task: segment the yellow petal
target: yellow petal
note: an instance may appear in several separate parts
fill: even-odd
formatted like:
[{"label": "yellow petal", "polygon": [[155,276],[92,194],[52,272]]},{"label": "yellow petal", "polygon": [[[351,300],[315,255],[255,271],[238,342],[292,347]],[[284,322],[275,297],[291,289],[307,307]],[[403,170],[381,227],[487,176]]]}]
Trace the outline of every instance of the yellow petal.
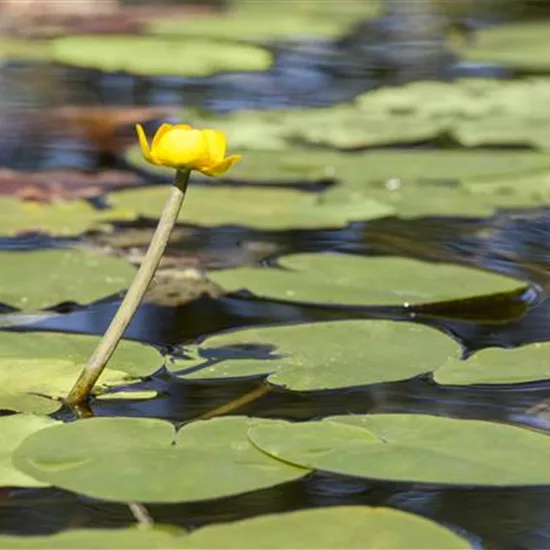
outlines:
[{"label": "yellow petal", "polygon": [[237,162],[242,158],[242,155],[233,155],[226,158],[221,162],[213,166],[209,167],[199,170],[206,175],[216,177],[224,174],[228,170]]},{"label": "yellow petal", "polygon": [[210,166],[218,164],[224,160],[226,149],[226,136],[224,132],[211,129],[207,129],[202,131],[207,141],[209,162]]},{"label": "yellow petal", "polygon": [[207,146],[206,141],[202,132],[194,129],[178,127],[173,127],[163,134],[156,145],[154,156],[155,160],[160,164],[177,168],[186,167],[192,169],[203,160],[207,153]]},{"label": "yellow petal", "polygon": [[151,147],[151,153],[153,157],[155,149],[163,135],[171,129],[173,128],[173,125],[165,123],[160,126],[157,130],[153,139]]},{"label": "yellow petal", "polygon": [[149,162],[154,164],[155,163],[152,157],[148,142],[143,128],[141,124],[136,124],[136,129],[138,136],[139,142],[143,157]]}]

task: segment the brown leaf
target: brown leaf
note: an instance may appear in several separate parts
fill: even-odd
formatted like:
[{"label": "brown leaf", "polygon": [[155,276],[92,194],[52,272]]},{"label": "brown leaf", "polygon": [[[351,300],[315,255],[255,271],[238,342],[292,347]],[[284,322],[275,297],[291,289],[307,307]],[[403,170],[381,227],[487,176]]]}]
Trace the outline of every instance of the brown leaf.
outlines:
[{"label": "brown leaf", "polygon": [[137,143],[137,139],[134,127],[136,123],[142,123],[160,119],[164,117],[174,115],[176,111],[172,108],[150,107],[104,107],[66,106],[39,112],[36,123],[50,129],[50,133],[59,134],[63,137],[76,138],[88,143],[98,152],[114,154],[120,152],[130,145]]},{"label": "brown leaf", "polygon": [[89,173],[71,169],[50,170],[39,172],[29,172],[6,169],[0,169],[0,194],[17,196],[23,199],[45,202],[53,202],[57,200],[68,200],[82,198],[87,199],[100,196],[108,191],[124,187],[136,186],[145,183],[141,177],[131,172],[111,170]]},{"label": "brown leaf", "polygon": [[2,27],[4,31],[13,34],[44,38],[64,34],[135,34],[145,31],[153,18],[160,18],[209,15],[220,10],[214,5],[187,4],[183,5],[156,3],[152,6],[142,6],[124,5],[117,0],[0,0],[0,14],[2,18]]}]

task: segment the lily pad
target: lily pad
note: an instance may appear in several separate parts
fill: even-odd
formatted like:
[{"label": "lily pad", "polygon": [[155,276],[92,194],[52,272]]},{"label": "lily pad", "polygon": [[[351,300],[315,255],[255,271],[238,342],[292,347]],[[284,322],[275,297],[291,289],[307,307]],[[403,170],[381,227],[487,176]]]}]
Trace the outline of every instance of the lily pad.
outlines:
[{"label": "lily pad", "polygon": [[0,235],[13,235],[23,232],[35,231],[54,235],[65,236],[77,235],[92,228],[99,228],[108,221],[117,220],[131,220],[135,219],[134,213],[120,209],[112,209],[98,210],[83,201],[60,202],[51,204],[45,204],[38,202],[21,201],[13,197],[0,197],[0,208],[3,214],[0,218]]},{"label": "lily pad", "polygon": [[[0,262],[2,266],[2,281],[0,285],[0,302],[24,310],[36,310],[68,301],[86,304],[109,295],[119,292],[128,287],[135,274],[135,269],[125,261],[85,251],[69,249],[57,249],[53,250],[25,251],[0,251]],[[40,274],[40,284],[37,284],[37,274]]]},{"label": "lily pad", "polygon": [[59,424],[58,421],[42,416],[36,416],[28,414],[16,414],[18,415],[4,416],[0,417],[0,487],[43,487],[48,485],[24,474],[12,465],[11,457],[12,453],[23,441],[28,436],[45,428]]},{"label": "lily pad", "polygon": [[[387,182],[393,180],[407,182],[430,181],[459,182],[467,179],[505,176],[511,178],[526,171],[550,168],[549,155],[531,151],[508,151],[504,154],[495,150],[438,151],[430,150],[341,152],[294,148],[283,152],[263,150],[249,150],[227,175],[232,179],[250,181],[256,183],[292,183],[298,181],[334,178],[344,187],[351,186],[355,189],[361,189],[367,182]],[[137,167],[173,178],[173,170],[149,165],[143,158],[140,149],[135,147],[128,152],[127,160]],[[228,131],[232,151],[242,150],[232,138],[242,139],[242,134],[233,135]],[[198,127],[210,124],[219,127],[215,118],[212,124],[205,119]],[[264,142],[255,137],[253,143],[259,146]],[[195,124],[193,118],[186,117],[186,122]]]},{"label": "lily pad", "polygon": [[314,302],[328,304],[371,305],[397,305],[406,306],[441,301],[458,300],[481,295],[516,291],[525,285],[511,278],[466,267],[445,264],[422,262],[413,259],[390,257],[363,257],[334,254],[294,254],[280,258],[281,269],[260,267],[251,267],[214,271],[209,274],[211,280],[229,292],[246,289],[259,296],[271,299]]},{"label": "lily pad", "polygon": [[181,34],[187,36],[202,36],[243,40],[266,40],[286,38],[315,37],[335,37],[345,32],[350,25],[360,19],[367,19],[377,16],[380,12],[380,3],[376,0],[365,2],[344,2],[325,0],[321,3],[314,3],[309,0],[295,0],[285,3],[283,10],[278,3],[259,3],[253,0],[240,0],[230,4],[224,14],[215,17],[158,19],[151,22],[150,29],[154,32],[165,34]]},{"label": "lily pad", "polygon": [[[285,151],[285,157],[292,154],[297,142],[303,142],[310,146],[332,147],[345,151],[400,144],[404,145],[420,143],[450,136],[467,146],[498,145],[519,145],[547,150],[549,146],[548,117],[545,113],[550,97],[550,77],[506,82],[499,80],[461,80],[451,83],[422,82],[370,91],[349,104],[302,110],[250,110],[218,115],[186,111],[181,114],[181,119],[197,127],[215,127],[227,133],[230,142],[237,150]],[[438,151],[440,156],[449,152]],[[461,151],[454,154],[470,154]],[[499,155],[494,151],[486,154]]]},{"label": "lily pad", "polygon": [[[48,415],[57,411],[61,406],[61,402],[41,395],[25,393],[19,393],[16,391],[9,391],[5,389],[0,391],[0,410],[4,410],[25,413],[40,415]],[[4,379],[0,371],[0,380]],[[15,365],[14,368],[16,368],[20,365]],[[42,370],[39,375],[43,375]],[[34,374],[36,377],[36,369]]]},{"label": "lily pad", "polygon": [[48,46],[47,42],[40,40],[17,39],[17,38],[10,37],[0,39],[0,61],[5,59],[10,61],[17,60],[39,60],[48,59]]},{"label": "lily pad", "polygon": [[263,516],[227,524],[210,526],[194,531],[184,540],[186,548],[219,549],[322,549],[355,549],[388,550],[419,549],[448,550],[455,549],[465,550],[471,548],[467,541],[434,522],[409,513],[388,508],[373,508],[362,506],[340,506]]},{"label": "lily pad", "polygon": [[114,35],[107,40],[102,35],[80,35],[55,38],[51,43],[53,60],[63,63],[111,72],[122,71],[137,74],[203,76],[222,71],[262,71],[268,69],[271,64],[271,56],[269,52],[255,45],[225,41],[218,41],[196,37],[191,38],[150,36]]},{"label": "lily pad", "polygon": [[[0,332],[0,409],[46,414],[53,412],[59,408],[60,404],[56,399],[65,396],[74,384],[83,366],[99,342],[100,338],[91,336],[48,333],[24,333]],[[125,383],[129,377],[137,377],[150,375],[161,367],[163,362],[161,355],[152,347],[122,340],[102,376],[96,390],[100,391],[102,387]]]},{"label": "lily pad", "polygon": [[295,391],[322,390],[364,385],[407,379],[436,369],[445,362],[448,357],[459,356],[460,352],[458,345],[450,338],[434,329],[414,324],[375,320],[377,321],[347,321],[243,330],[211,337],[196,348],[187,349],[193,359],[173,361],[168,367],[180,377],[194,379],[218,379],[269,374],[268,381]]},{"label": "lily pad", "polygon": [[57,550],[74,550],[79,549],[96,550],[143,550],[184,548],[185,532],[171,525],[169,532],[161,527],[144,529],[137,527],[130,527],[123,529],[80,529],[68,530],[45,536],[14,536],[0,535],[0,549],[13,550],[40,550],[44,549]]},{"label": "lily pad", "polygon": [[[289,189],[268,189],[237,187],[194,187],[189,190],[185,205],[178,219],[183,222],[204,225],[244,225],[264,229],[277,229],[290,227],[303,228],[333,227],[346,225],[350,220],[365,220],[377,218],[393,213],[393,208],[366,197],[363,201],[344,201],[337,204],[322,203],[315,194]],[[109,201],[114,205],[131,209],[143,216],[158,218],[168,195],[168,186],[157,186],[152,188],[129,191],[123,191],[109,195]]]},{"label": "lily pad", "polygon": [[13,455],[14,465],[23,472],[43,482],[100,499],[115,501],[160,502],[185,502],[213,499],[268,487],[304,477],[310,470],[275,461],[254,447],[247,439],[246,434],[252,420],[239,417],[228,417],[190,424],[176,433],[171,423],[159,420],[123,418],[92,418],[85,421],[56,426],[26,439]]},{"label": "lily pad", "polygon": [[426,415],[396,414],[335,416],[317,422],[293,423],[279,421],[250,428],[249,435],[251,441],[265,452],[285,462],[335,473],[371,479],[451,485],[502,486],[550,485],[550,466],[547,459],[550,448],[550,438],[544,434],[512,426],[474,420],[462,420]]},{"label": "lily pad", "polygon": [[434,378],[437,383],[447,385],[502,384],[515,384],[546,380],[550,379],[550,365],[548,358],[550,351],[550,343],[535,343],[514,349],[489,348],[477,352],[466,361],[462,361],[457,358],[450,357],[434,374]]},{"label": "lily pad", "polygon": [[550,117],[546,118],[524,117],[496,114],[483,120],[463,121],[457,124],[453,131],[453,135],[457,141],[466,147],[495,146],[518,146],[531,147],[546,151],[550,150]]},{"label": "lily pad", "polygon": [[406,512],[388,508],[372,508],[364,506],[342,506],[269,515],[198,529],[187,535],[172,526],[169,531],[161,527],[144,529],[133,527],[122,529],[81,529],[66,531],[46,536],[0,536],[0,548],[14,550],[69,549],[81,548],[94,549],[149,549],[153,548],[174,549],[261,549],[316,548],[323,550],[344,548],[398,550],[403,548],[429,550],[466,550],[472,547],[464,539],[432,521]]},{"label": "lily pad", "polygon": [[[3,376],[18,377],[17,369],[11,369],[11,375],[8,368],[15,360],[24,361],[41,361],[53,364],[58,361],[72,363],[76,366],[85,363],[100,341],[100,337],[84,335],[40,332],[29,333],[0,332],[0,363],[5,361],[5,371]],[[117,371],[121,371],[133,377],[148,376],[160,368],[163,362],[162,357],[156,349],[148,345],[123,340],[119,344],[109,363],[109,368]],[[44,377],[35,377],[34,383],[38,392],[42,390],[51,391],[57,383]],[[0,386],[8,388],[8,383],[3,382]],[[21,382],[21,387],[31,381]],[[15,380],[9,384],[13,387]]]},{"label": "lily pad", "polygon": [[546,46],[546,42],[550,31],[550,23],[543,21],[539,22],[514,23],[492,27],[477,32],[475,41],[460,53],[468,60],[489,62],[506,65],[518,69],[532,71],[550,71],[550,52]]}]

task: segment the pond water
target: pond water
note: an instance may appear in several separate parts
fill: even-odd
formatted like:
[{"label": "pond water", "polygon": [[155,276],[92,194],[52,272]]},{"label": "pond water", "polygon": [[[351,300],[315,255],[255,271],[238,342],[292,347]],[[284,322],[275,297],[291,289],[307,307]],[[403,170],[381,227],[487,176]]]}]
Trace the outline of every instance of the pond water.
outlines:
[{"label": "pond water", "polygon": [[[128,339],[149,343],[176,354],[185,354],[185,346],[220,332],[235,328],[354,319],[384,319],[412,322],[434,327],[459,341],[465,356],[487,347],[513,347],[550,340],[550,301],[546,294],[550,246],[550,207],[516,212],[501,212],[489,217],[422,217],[408,220],[393,216],[336,227],[308,229],[261,229],[238,225],[206,226],[181,223],[167,253],[181,265],[220,268],[247,265],[278,266],[278,257],[292,253],[338,252],[362,256],[397,256],[480,267],[528,281],[532,286],[519,292],[415,307],[314,304],[262,298],[246,291],[219,296],[204,295],[175,305],[147,303],[140,307],[126,334]],[[68,103],[105,108],[120,106],[198,107],[220,113],[244,109],[317,107],[346,101],[370,89],[393,83],[394,74],[379,70],[379,58],[372,57],[344,56],[331,41],[296,40],[275,50],[276,62],[268,72],[229,73],[206,77],[155,77],[71,67],[56,63],[5,61],[0,69],[4,105],[0,105],[0,119],[10,131],[0,134],[0,166],[14,170],[78,169],[117,169],[141,175],[141,171],[127,163],[120,150],[99,153],[92,143],[77,142],[61,127],[36,131],[35,111]],[[263,377],[218,382],[177,380],[163,370],[139,384],[139,388],[158,391],[158,397],[148,400],[96,400],[90,405],[94,415],[160,418],[180,424],[225,413],[298,421],[324,418],[330,415],[407,412],[504,422],[545,430],[549,429],[550,380],[510,385],[444,386],[423,375],[408,380],[337,390],[298,392],[267,386]],[[412,483],[382,482],[316,472],[303,479],[243,495],[198,503],[147,506],[154,520],[190,528],[274,512],[347,504],[393,507],[426,516],[467,537],[476,549],[532,549],[550,547],[550,493],[548,488],[448,488]],[[61,489],[6,489],[0,492],[0,532],[12,534],[45,534],[76,527],[122,527],[135,522],[127,506],[86,498]],[[51,309],[48,315],[29,316],[24,325],[5,328],[16,331],[36,330],[102,335],[121,300],[119,296],[108,296],[86,307],[68,301]],[[14,251],[101,245],[101,237],[92,232],[75,237],[55,237],[34,233],[0,238],[0,250]],[[513,72],[498,65],[466,64],[450,58],[439,76],[508,77]],[[142,217],[138,221],[117,223],[114,235],[123,237],[134,229],[151,231],[156,221]],[[332,184],[330,179],[304,183],[313,194]],[[70,421],[72,413],[62,408],[54,417]],[[19,315],[6,303],[4,318]],[[239,185],[251,187],[263,184],[250,180]],[[304,182],[289,182],[288,188],[299,188]],[[92,203],[101,209],[103,199],[95,197]]]}]

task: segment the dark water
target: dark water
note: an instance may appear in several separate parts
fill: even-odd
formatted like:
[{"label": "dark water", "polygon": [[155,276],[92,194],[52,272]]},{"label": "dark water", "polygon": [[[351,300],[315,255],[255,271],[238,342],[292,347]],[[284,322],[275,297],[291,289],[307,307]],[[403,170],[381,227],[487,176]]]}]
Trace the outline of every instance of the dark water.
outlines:
[{"label": "dark water", "polygon": [[[476,266],[525,279],[527,287],[519,293],[413,308],[387,307],[339,307],[263,300],[244,292],[218,298],[203,296],[179,307],[143,305],[129,327],[127,338],[153,344],[164,350],[183,351],[184,345],[214,333],[239,327],[352,319],[388,319],[426,324],[446,333],[462,344],[465,355],[490,346],[511,347],[550,339],[550,301],[546,294],[550,256],[550,210],[542,209],[520,212],[502,212],[489,219],[431,217],[417,220],[382,219],[338,229],[259,231],[244,227],[180,227],[182,236],[172,241],[167,254],[182,261],[194,257],[214,268],[253,263],[273,264],[279,255],[297,252],[328,252],[367,255],[396,255]],[[394,80],[386,52],[351,35],[340,43],[300,42],[274,48],[275,64],[269,72],[258,74],[222,74],[203,79],[140,77],[119,73],[111,74],[47,64],[4,63],[0,68],[0,88],[22,109],[27,105],[54,106],[69,103],[88,105],[171,105],[200,107],[222,112],[245,108],[302,107],[332,104]],[[362,504],[397,507],[431,518],[470,538],[476,547],[499,550],[550,548],[550,488],[508,489],[445,488],[401,483],[381,483],[316,472],[307,478],[270,489],[204,503],[147,506],[155,521],[193,527],[273,512],[332,505]],[[336,391],[290,392],[274,388],[234,410],[233,414],[304,421],[336,414],[410,412],[516,423],[548,430],[548,419],[528,411],[550,398],[550,382],[497,387],[441,387],[424,375],[411,380]],[[0,532],[17,534],[48,533],[75,527],[119,527],[135,522],[126,505],[101,502],[54,489],[0,491]],[[261,379],[220,383],[184,382],[162,370],[139,386],[160,392],[157,398],[146,401],[100,400],[91,404],[94,415],[163,418],[179,424],[208,415],[220,407],[251,394],[264,385]],[[23,124],[13,110],[0,111],[0,119],[14,131],[0,135],[0,165],[14,169],[126,167],[115,154],[106,161],[89,143],[70,144],[62,132],[54,139],[33,130],[32,124]],[[116,295],[86,307],[66,303],[57,308],[59,315],[11,330],[39,330],[102,334],[120,302]],[[57,239],[36,235],[0,239],[0,249],[15,250],[81,245],[94,241],[93,234],[79,239]],[[511,73],[498,67],[468,67],[444,52],[438,64],[439,76],[507,76]],[[143,220],[136,224],[119,224],[120,236],[133,229],[152,229],[153,221]],[[305,183],[313,193],[331,182]],[[59,418],[71,419],[69,411],[60,411]],[[39,75],[42,87],[31,85]]]}]

